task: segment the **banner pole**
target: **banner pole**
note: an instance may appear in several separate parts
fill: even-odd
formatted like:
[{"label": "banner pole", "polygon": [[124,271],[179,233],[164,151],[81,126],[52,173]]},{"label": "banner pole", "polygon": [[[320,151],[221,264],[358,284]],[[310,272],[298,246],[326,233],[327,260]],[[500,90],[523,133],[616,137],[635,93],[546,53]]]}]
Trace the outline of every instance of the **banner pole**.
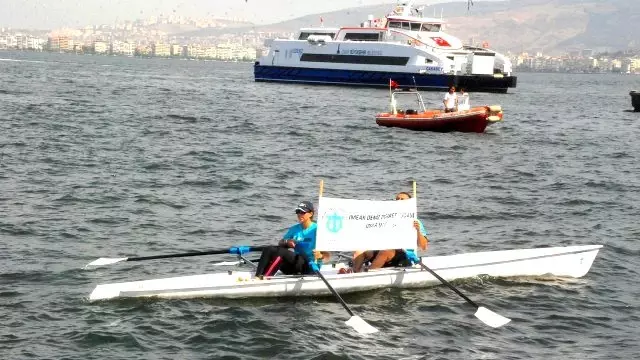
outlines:
[{"label": "banner pole", "polygon": [[412,185],[413,187],[413,197],[416,198],[417,194],[416,185],[416,181],[414,180]]},{"label": "banner pole", "polygon": [[323,195],[323,191],[324,183],[323,179],[321,179],[319,185],[319,197],[322,197]]}]

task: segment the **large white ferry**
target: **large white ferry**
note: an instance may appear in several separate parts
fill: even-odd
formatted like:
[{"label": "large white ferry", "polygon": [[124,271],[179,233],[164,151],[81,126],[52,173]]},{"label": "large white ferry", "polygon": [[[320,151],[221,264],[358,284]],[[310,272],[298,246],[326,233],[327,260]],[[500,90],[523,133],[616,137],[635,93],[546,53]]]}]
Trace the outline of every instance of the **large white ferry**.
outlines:
[{"label": "large white ferry", "polygon": [[461,40],[443,31],[444,23],[443,19],[424,17],[421,8],[413,7],[413,1],[399,1],[391,13],[383,18],[375,19],[371,16],[358,27],[327,28],[323,27],[301,29],[296,39],[274,39],[267,54],[259,58],[254,65],[255,81],[261,81],[389,87],[391,80],[401,88],[418,88],[424,90],[443,90],[452,85],[465,88],[469,91],[498,92],[504,93],[516,86],[517,78],[512,75],[512,64],[506,56],[488,48],[465,46]]}]

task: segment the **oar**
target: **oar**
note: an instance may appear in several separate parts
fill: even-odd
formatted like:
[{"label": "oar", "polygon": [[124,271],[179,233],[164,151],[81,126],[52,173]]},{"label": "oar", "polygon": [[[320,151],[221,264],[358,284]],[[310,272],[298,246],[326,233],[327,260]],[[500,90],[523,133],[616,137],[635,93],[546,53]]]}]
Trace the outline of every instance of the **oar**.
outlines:
[{"label": "oar", "polygon": [[441,282],[452,290],[470,304],[474,306],[477,310],[474,315],[483,322],[488,325],[495,328],[501,327],[511,321],[511,319],[502,316],[482,306],[480,306],[465,295],[450,283],[428,267],[420,259],[419,263],[423,269],[429,272]]},{"label": "oar", "polygon": [[364,334],[369,334],[373,333],[378,332],[378,329],[369,324],[359,316],[355,315],[345,302],[337,292],[330,284],[326,279],[319,269],[315,262],[309,262],[310,267],[311,267],[316,275],[320,277],[330,291],[339,302],[343,306],[350,316],[349,320],[345,322],[348,326],[350,326],[354,329],[359,333]]},{"label": "oar", "polygon": [[[358,316],[353,313],[346,303],[321,273],[316,263],[305,257],[309,265],[317,276],[320,277],[330,291],[350,315],[350,319],[347,321],[345,323],[355,329],[358,333],[365,334],[369,334],[374,333],[379,330],[369,324],[364,320]],[[321,178],[319,185],[319,200],[323,195],[324,182]]]},{"label": "oar", "polygon": [[242,259],[238,260],[232,261],[227,261],[211,263],[210,265],[213,266],[232,266],[241,265],[249,263],[256,263],[260,260],[258,259],[253,259],[247,260]]},{"label": "oar", "polygon": [[110,258],[100,258],[86,265],[89,266],[97,266],[108,265],[124,261],[139,261],[161,259],[167,258],[184,257],[221,254],[235,254],[240,255],[252,251],[261,251],[268,246],[258,246],[254,247],[244,246],[238,246],[224,249],[196,252],[192,252],[175,254],[159,255],[140,257]]},{"label": "oar", "polygon": [[[412,261],[419,260],[417,261],[421,266],[422,268],[430,273],[442,283],[448,287],[470,304],[474,306],[477,310],[475,316],[486,324],[495,328],[505,325],[511,320],[496,313],[484,307],[480,306],[466,296],[455,287],[424,264],[421,259],[417,259],[417,255],[413,253],[415,257]],[[412,183],[413,197],[417,199],[416,183],[414,180]]]}]

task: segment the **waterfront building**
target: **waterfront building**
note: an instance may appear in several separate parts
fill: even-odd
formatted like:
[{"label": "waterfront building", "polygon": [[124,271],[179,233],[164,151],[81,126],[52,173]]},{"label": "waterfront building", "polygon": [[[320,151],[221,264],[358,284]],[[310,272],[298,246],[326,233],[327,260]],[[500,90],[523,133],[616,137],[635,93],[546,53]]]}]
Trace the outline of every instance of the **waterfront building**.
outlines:
[{"label": "waterfront building", "polygon": [[69,37],[70,36],[64,35],[54,35],[48,37],[48,44],[47,46],[50,51],[59,52],[69,52],[74,50],[74,40]]},{"label": "waterfront building", "polygon": [[160,42],[156,42],[152,44],[153,54],[154,56],[163,57],[167,57],[171,56],[171,45]]},{"label": "waterfront building", "polygon": [[178,56],[183,56],[183,47],[180,45],[176,44],[172,44],[171,47],[171,56],[177,57]]},{"label": "waterfront building", "polygon": [[111,52],[112,54],[128,56],[133,56],[135,51],[135,46],[133,43],[125,41],[115,40],[114,40],[112,44]]},{"label": "waterfront building", "polygon": [[95,41],[93,45],[94,52],[97,54],[106,54],[108,51],[109,47],[107,43],[103,41]]}]

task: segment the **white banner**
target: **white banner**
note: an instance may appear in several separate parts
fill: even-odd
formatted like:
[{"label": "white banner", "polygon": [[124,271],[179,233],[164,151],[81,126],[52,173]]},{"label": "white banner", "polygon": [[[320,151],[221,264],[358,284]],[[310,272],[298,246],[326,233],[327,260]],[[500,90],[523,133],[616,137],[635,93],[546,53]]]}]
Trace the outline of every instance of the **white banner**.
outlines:
[{"label": "white banner", "polygon": [[384,201],[362,200],[320,197],[317,212],[317,234],[316,249],[320,251],[344,251],[398,249],[416,249],[417,232],[413,225],[417,212],[416,198],[405,200],[390,200]]}]

